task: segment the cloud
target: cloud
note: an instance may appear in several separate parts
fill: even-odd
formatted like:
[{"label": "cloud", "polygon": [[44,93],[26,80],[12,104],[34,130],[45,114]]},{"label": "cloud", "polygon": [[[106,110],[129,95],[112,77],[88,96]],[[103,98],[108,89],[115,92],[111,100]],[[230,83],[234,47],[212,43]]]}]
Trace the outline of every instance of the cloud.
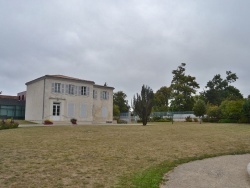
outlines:
[{"label": "cloud", "polygon": [[129,99],[136,93],[140,91],[142,84],[147,84],[156,91],[162,86],[169,86],[172,79],[172,70],[176,69],[182,62],[186,62],[187,74],[197,77],[197,81],[203,89],[207,83],[216,74],[224,74],[228,70],[235,71],[239,78],[235,85],[246,96],[250,93],[248,85],[249,56],[250,40],[249,36],[250,28],[248,18],[250,14],[248,10],[250,2],[246,0],[237,2],[233,0],[209,1],[167,1],[159,0],[153,1],[143,0],[117,1],[113,0],[101,1],[89,0],[83,1],[77,0],[67,1],[63,0],[41,1],[34,1],[28,0],[23,2],[17,1],[0,1],[0,8],[1,14],[0,21],[1,29],[0,42],[0,80],[2,93],[14,95],[18,92],[24,90],[26,82],[46,74],[62,74],[95,81],[98,85],[106,82],[111,86],[116,87],[115,91],[122,90],[127,94]]}]

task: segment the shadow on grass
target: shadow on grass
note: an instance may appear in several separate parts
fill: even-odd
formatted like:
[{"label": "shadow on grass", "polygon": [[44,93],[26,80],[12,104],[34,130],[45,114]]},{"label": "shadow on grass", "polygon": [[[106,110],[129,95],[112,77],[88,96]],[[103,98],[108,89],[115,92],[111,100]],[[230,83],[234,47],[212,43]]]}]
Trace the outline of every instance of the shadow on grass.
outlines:
[{"label": "shadow on grass", "polygon": [[136,188],[149,188],[147,187],[154,188],[159,188],[160,184],[164,181],[163,178],[166,173],[172,170],[179,165],[193,161],[198,160],[226,155],[237,155],[246,154],[250,153],[250,151],[237,151],[235,152],[222,153],[214,154],[205,154],[200,156],[183,158],[177,160],[171,161],[165,161],[158,165],[154,166],[151,167],[143,171],[139,172],[138,172],[130,176],[125,176],[121,178],[118,188],[123,188],[127,187]]}]

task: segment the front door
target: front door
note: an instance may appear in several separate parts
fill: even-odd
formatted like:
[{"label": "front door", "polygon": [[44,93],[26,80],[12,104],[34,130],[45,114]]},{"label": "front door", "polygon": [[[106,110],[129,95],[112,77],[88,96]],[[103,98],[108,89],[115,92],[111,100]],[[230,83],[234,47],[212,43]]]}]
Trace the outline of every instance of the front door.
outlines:
[{"label": "front door", "polygon": [[61,104],[57,102],[54,102],[53,105],[53,113],[52,111],[53,115],[52,113],[53,117],[54,122],[55,121],[59,121],[60,119],[60,112],[61,108],[60,110]]}]

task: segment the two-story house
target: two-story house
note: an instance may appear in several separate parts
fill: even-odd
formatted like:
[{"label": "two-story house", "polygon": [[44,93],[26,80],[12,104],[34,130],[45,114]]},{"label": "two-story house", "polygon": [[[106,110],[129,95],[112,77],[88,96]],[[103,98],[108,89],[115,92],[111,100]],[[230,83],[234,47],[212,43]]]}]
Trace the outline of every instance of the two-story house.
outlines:
[{"label": "two-story house", "polygon": [[26,96],[26,104],[25,119],[27,120],[42,123],[45,119],[49,119],[55,122],[61,122],[65,121],[69,122],[71,118],[76,118],[79,123],[99,123],[112,122],[113,118],[113,92],[114,88],[112,87],[97,85],[92,81],[84,80],[76,78],[69,77],[61,75],[46,75],[26,83],[27,87]]}]

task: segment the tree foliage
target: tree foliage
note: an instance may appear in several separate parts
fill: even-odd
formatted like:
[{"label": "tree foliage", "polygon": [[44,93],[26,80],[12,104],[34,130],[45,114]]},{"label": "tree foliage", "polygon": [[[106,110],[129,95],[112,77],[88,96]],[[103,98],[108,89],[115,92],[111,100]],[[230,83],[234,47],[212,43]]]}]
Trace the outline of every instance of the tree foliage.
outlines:
[{"label": "tree foliage", "polygon": [[242,107],[242,112],[243,116],[248,120],[245,121],[249,123],[250,121],[250,98],[249,98],[245,100]]},{"label": "tree foliage", "polygon": [[188,75],[185,74],[185,68],[186,64],[184,63],[182,63],[177,69],[172,71],[173,77],[173,79],[171,83],[172,95],[172,99],[171,106],[173,110],[178,111],[188,111],[192,110],[194,103],[194,98],[191,96],[196,93],[196,89],[200,88],[199,87],[199,84],[195,81],[196,79],[195,77]]},{"label": "tree foliage", "polygon": [[113,116],[115,117],[119,117],[120,115],[120,113],[119,106],[118,106],[115,104],[113,104]]},{"label": "tree foliage", "polygon": [[237,121],[241,118],[242,114],[242,108],[244,101],[244,100],[239,99],[237,100],[226,100],[221,103],[220,108],[223,120],[224,119],[229,119]]},{"label": "tree foliage", "polygon": [[118,106],[120,112],[123,113],[128,112],[129,108],[130,108],[128,104],[128,101],[126,99],[127,95],[122,91],[117,91],[119,92],[115,92],[113,95],[113,104]]},{"label": "tree foliage", "polygon": [[139,94],[137,93],[135,97],[134,95],[133,102],[133,108],[135,113],[142,119],[143,125],[146,125],[148,121],[148,119],[150,115],[152,110],[154,97],[154,93],[152,89],[150,87],[143,85],[141,90],[141,94]]},{"label": "tree foliage", "polygon": [[[202,117],[205,115],[206,111],[206,105],[204,101],[202,100],[198,100],[194,105],[193,109],[194,113],[195,116]],[[201,121],[200,122],[201,124]]]},{"label": "tree foliage", "polygon": [[164,86],[162,87],[155,93],[154,98],[154,104],[153,111],[157,112],[161,112],[168,111],[168,102],[170,98],[171,94],[171,88]]},{"label": "tree foliage", "polygon": [[226,71],[226,75],[227,75],[225,79],[222,79],[220,74],[215,75],[213,79],[209,81],[208,82],[206,86],[206,91],[200,93],[202,94],[206,102],[208,102],[214,105],[220,105],[222,101],[227,100],[225,99],[229,100],[242,99],[243,97],[239,90],[230,84],[236,81],[238,78],[236,74],[231,72],[232,71]]}]

